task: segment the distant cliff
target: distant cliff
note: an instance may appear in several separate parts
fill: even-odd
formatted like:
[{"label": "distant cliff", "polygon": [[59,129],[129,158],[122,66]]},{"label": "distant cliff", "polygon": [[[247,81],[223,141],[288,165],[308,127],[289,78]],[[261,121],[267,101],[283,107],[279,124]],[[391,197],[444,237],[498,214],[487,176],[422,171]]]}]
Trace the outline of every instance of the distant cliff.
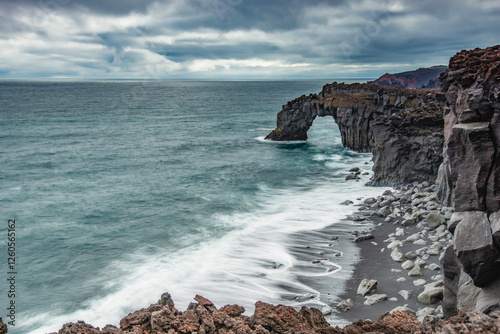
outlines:
[{"label": "distant cliff", "polygon": [[428,68],[420,68],[416,70],[392,74],[387,73],[375,80],[369,83],[380,85],[393,86],[408,89],[425,88],[440,88],[439,76],[447,69],[447,66],[440,65],[442,66],[435,66]]},{"label": "distant cliff", "polygon": [[442,110],[435,97],[436,90],[412,90],[369,84],[344,84],[332,83],[324,86],[320,93],[300,97],[287,103],[277,115],[277,127],[265,138],[279,141],[302,140],[307,139],[307,132],[317,116],[333,116],[339,128],[344,146],[353,150],[361,152],[373,151],[375,165],[373,184],[393,185],[416,181],[434,181],[440,164],[443,141],[443,129]]}]

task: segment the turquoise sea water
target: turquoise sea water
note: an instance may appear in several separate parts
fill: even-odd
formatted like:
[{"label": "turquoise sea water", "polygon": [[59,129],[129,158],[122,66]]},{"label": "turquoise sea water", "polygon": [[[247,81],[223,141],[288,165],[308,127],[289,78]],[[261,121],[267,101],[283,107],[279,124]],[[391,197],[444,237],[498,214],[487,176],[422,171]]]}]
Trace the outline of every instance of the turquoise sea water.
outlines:
[{"label": "turquoise sea water", "polygon": [[[306,302],[321,307],[331,303],[350,270],[341,260],[328,259],[315,266],[301,258],[300,250],[322,239],[310,231],[335,230],[335,224],[355,208],[338,205],[343,200],[380,192],[357,183],[343,181],[348,169],[356,165],[369,170],[370,155],[352,152],[342,147],[338,129],[332,118],[315,120],[308,142],[276,143],[262,139],[275,125],[276,114],[286,102],[301,95],[320,91],[325,81],[222,81],[218,82],[172,81],[71,82],[67,81],[0,81],[0,196],[2,271],[7,279],[7,220],[16,219],[16,327],[9,327],[9,333],[42,333],[58,330],[64,322],[82,320],[100,326],[110,323],[117,324],[127,313],[155,302],[164,291],[170,292],[179,310],[185,309],[196,293],[209,298],[219,307],[229,303],[241,303],[250,313],[256,300],[299,306]],[[8,302],[6,279],[2,279],[1,317],[6,319]],[[348,249],[335,249],[337,256]]]}]

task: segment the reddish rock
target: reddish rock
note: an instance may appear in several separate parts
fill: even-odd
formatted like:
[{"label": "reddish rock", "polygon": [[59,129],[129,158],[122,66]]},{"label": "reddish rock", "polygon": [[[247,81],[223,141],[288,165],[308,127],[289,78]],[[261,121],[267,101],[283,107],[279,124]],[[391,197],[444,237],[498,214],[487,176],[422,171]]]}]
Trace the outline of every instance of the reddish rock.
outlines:
[{"label": "reddish rock", "polygon": [[291,333],[295,332],[308,333],[315,333],[315,331],[309,324],[306,318],[300,313],[290,306],[280,305],[276,306],[258,301],[255,305],[255,313],[250,319],[251,322],[256,325],[260,325],[266,329],[275,333]]},{"label": "reddish rock", "polygon": [[422,325],[413,314],[405,312],[396,311],[395,312],[383,314],[381,318],[374,322],[361,320],[345,327],[341,333],[350,334],[367,333],[371,332],[376,333],[394,334],[399,333],[415,333],[416,330],[422,330],[423,326]]},{"label": "reddish rock", "polygon": [[98,328],[96,328],[82,321],[78,321],[77,323],[68,323],[64,325],[63,326],[59,331],[58,334],[100,334],[103,332]]},{"label": "reddish rock", "polygon": [[479,312],[472,312],[465,309],[459,309],[459,315],[453,317],[449,320],[443,323],[441,333],[500,333],[500,314],[498,313],[491,317]]},{"label": "reddish rock", "polygon": [[161,310],[162,306],[158,304],[155,304],[150,306],[150,307],[146,309],[142,309],[129,314],[120,321],[120,329],[124,331],[142,330],[144,331],[151,330],[151,324],[150,322],[152,313]]},{"label": "reddish rock", "polygon": [[242,307],[238,305],[226,305],[220,309],[220,312],[222,312],[230,316],[231,317],[237,317],[244,313],[245,311],[246,310]]},{"label": "reddish rock", "polygon": [[408,89],[423,88],[440,88],[439,78],[440,74],[446,70],[448,66],[434,66],[429,68],[420,68],[416,70],[392,74],[387,73],[375,80],[369,83],[392,86]]},{"label": "reddish rock", "polygon": [[7,325],[5,323],[4,324],[2,319],[0,316],[0,334],[6,334],[8,331]]},{"label": "reddish rock", "polygon": [[[474,211],[484,217],[473,217],[466,226],[462,224],[459,235],[455,237],[455,250],[458,256],[461,268],[470,275],[475,286],[460,286],[456,296],[446,293],[457,289],[449,281],[445,280],[445,304],[450,305],[446,298],[456,298],[458,305],[466,305],[479,310],[485,307],[493,311],[489,306],[500,304],[500,288],[490,285],[500,279],[500,254],[498,245],[493,238],[491,228],[495,221],[488,218],[500,208],[500,45],[460,52],[450,59],[449,69],[440,76],[443,97],[441,101],[445,116],[443,162],[439,170],[437,181],[440,199],[447,204],[452,204],[457,214]],[[443,263],[445,272],[456,265],[451,258]]]}]

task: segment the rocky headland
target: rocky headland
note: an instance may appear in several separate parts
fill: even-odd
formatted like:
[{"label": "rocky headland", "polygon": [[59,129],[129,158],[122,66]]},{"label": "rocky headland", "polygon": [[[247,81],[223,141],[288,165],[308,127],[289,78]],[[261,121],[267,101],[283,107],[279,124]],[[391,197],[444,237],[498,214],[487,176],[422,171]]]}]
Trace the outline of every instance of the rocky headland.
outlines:
[{"label": "rocky headland", "polygon": [[[344,300],[336,306],[336,311],[353,323],[342,328],[329,326],[320,310],[306,307],[296,311],[293,307],[256,302],[254,315],[245,316],[243,307],[229,304],[218,309],[207,299],[197,295],[186,311],[178,311],[168,293],[163,294],[157,303],[128,315],[121,320],[119,326],[108,325],[101,329],[82,322],[64,324],[58,334],[137,333],[386,333],[500,333],[500,45],[495,47],[460,52],[450,60],[449,67],[441,76],[441,90],[406,89],[368,84],[328,84],[320,93],[301,97],[286,104],[278,114],[277,128],[267,136],[273,140],[307,140],[307,131],[317,116],[333,116],[339,127],[344,145],[354,150],[373,153],[373,185],[390,185],[395,187],[376,198],[358,198],[358,212],[347,218],[366,227],[349,237],[360,245],[362,258],[348,285]],[[354,183],[361,170],[355,167],[345,179]],[[0,318],[0,334],[7,331]],[[344,205],[354,205],[349,200]]]},{"label": "rocky headland", "polygon": [[436,97],[437,90],[416,89],[412,90],[368,84],[344,84],[333,83],[324,86],[320,93],[300,97],[287,103],[277,115],[277,127],[265,138],[278,141],[307,140],[307,132],[316,117],[333,116],[339,128],[344,146],[358,152],[373,152],[374,167],[372,185],[394,185],[425,181],[434,182],[439,167],[442,161],[443,133],[443,114],[442,107]]}]

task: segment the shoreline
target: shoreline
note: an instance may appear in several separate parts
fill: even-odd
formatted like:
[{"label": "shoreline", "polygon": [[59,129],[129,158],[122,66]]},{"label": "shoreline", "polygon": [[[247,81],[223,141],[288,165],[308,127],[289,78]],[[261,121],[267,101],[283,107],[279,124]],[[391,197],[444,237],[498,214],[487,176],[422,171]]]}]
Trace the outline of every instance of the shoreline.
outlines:
[{"label": "shoreline", "polygon": [[[359,260],[350,279],[345,282],[346,286],[345,291],[339,296],[342,301],[351,299],[353,304],[350,310],[342,311],[337,304],[336,315],[344,320],[347,325],[361,319],[374,321],[384,314],[398,307],[406,307],[414,311],[421,322],[426,315],[442,318],[441,300],[430,303],[422,303],[417,297],[427,288],[436,287],[442,289],[443,272],[440,262],[440,257],[451,242],[451,235],[446,228],[446,223],[451,215],[451,208],[443,207],[434,199],[435,187],[421,183],[392,188],[391,193],[385,192],[378,197],[376,203],[359,205],[359,213],[346,217],[347,221],[357,220],[359,216],[368,214],[367,221],[373,224],[369,234],[374,238],[357,242],[360,252]],[[361,282],[365,278],[369,280],[378,280],[376,291],[368,294],[364,297],[356,293]],[[406,192],[406,197],[411,196],[416,197],[406,206],[413,212],[404,214],[398,212],[400,205],[400,199]],[[393,218],[387,218],[377,214],[386,200],[396,198],[390,205],[391,211],[389,217],[398,216]],[[367,298],[373,294],[381,295],[385,294],[387,299],[372,305],[363,305]],[[430,228],[426,218],[432,212],[431,222],[434,217],[438,217],[443,220],[437,227],[433,221]],[[421,276],[408,276],[419,259]],[[402,256],[397,262],[390,256],[396,244]],[[403,296],[399,291],[408,291],[410,296]],[[405,262],[407,270],[401,267]],[[414,282],[421,284],[416,286]]]}]

